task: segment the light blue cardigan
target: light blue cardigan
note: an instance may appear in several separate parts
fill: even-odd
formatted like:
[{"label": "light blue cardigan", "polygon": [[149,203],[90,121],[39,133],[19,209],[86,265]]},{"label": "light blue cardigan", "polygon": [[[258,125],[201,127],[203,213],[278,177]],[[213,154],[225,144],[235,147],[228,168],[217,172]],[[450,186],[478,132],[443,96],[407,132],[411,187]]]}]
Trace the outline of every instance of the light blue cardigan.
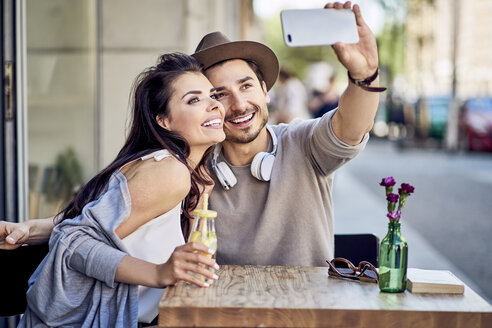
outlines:
[{"label": "light blue cardigan", "polygon": [[131,201],[126,180],[123,174],[117,170],[111,177],[106,189],[97,200],[86,205],[78,217],[65,220],[56,226],[50,238],[50,251],[30,279],[27,295],[27,309],[18,327],[35,327],[58,326],[81,327],[136,327],[138,318],[138,299],[137,286],[116,282],[114,278],[118,264],[127,252],[121,241],[114,231],[129,215],[131,210]]}]

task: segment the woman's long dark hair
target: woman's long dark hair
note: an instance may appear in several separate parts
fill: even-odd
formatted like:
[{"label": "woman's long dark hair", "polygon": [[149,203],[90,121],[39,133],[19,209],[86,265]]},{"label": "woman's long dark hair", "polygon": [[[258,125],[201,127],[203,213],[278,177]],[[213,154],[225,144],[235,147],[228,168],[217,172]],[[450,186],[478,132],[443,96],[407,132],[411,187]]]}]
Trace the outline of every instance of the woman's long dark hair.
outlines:
[{"label": "woman's long dark hair", "polygon": [[207,185],[213,184],[210,180],[204,177],[201,171],[204,170],[208,173],[205,163],[211,152],[211,147],[207,150],[202,159],[193,171],[186,161],[190,152],[190,147],[184,138],[178,134],[163,128],[156,122],[156,117],[163,118],[168,117],[170,112],[168,106],[169,101],[174,91],[173,82],[181,75],[188,72],[202,73],[200,65],[193,57],[179,53],[161,55],[157,66],[151,67],[139,75],[134,83],[132,95],[133,112],[130,130],[124,145],[113,162],[94,177],[77,192],[73,199],[57,216],[58,223],[68,218],[73,218],[81,214],[83,207],[100,196],[114,171],[120,169],[124,164],[157,150],[166,149],[189,168],[191,175],[191,188],[183,204],[183,214],[181,220],[181,226],[185,239],[189,232],[189,220],[192,216],[188,213],[196,207],[200,195],[198,184]]}]

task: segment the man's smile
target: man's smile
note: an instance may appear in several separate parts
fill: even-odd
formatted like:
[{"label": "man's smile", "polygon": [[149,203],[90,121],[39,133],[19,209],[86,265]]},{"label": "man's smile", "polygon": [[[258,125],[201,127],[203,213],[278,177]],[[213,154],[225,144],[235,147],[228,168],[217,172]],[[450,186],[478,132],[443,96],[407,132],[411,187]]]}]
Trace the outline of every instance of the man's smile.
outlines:
[{"label": "man's smile", "polygon": [[230,123],[235,126],[242,127],[246,126],[251,122],[254,117],[256,113],[257,112],[253,112],[239,116],[237,116],[232,119],[228,119],[227,122]]}]

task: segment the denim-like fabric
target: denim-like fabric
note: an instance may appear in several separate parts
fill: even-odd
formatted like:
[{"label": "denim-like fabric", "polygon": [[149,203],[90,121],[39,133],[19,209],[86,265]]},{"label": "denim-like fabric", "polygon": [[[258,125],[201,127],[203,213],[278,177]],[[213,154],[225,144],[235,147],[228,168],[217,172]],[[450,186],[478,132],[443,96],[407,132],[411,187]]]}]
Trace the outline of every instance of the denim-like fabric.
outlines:
[{"label": "denim-like fabric", "polygon": [[116,282],[114,278],[118,264],[127,252],[119,237],[115,233],[115,228],[129,216],[131,209],[131,201],[126,180],[123,174],[118,171],[113,174],[106,189],[98,199],[86,205],[81,215],[72,219],[66,219],[55,227],[50,239],[50,251],[46,257],[31,277],[27,294],[27,309],[18,327],[44,327],[48,326],[79,327],[137,327],[138,303],[137,286]]}]

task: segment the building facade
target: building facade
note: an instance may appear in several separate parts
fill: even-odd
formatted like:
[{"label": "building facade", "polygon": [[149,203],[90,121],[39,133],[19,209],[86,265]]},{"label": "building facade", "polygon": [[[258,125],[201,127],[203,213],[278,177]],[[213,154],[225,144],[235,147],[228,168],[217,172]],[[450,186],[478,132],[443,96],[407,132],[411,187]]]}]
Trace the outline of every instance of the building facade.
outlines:
[{"label": "building facade", "polygon": [[492,14],[492,2],[488,0],[478,0],[471,3],[461,0],[437,0],[431,1],[409,0],[408,7],[406,45],[406,61],[407,95],[411,97],[452,95],[454,78],[456,96],[460,99],[481,96],[492,96],[492,27],[488,22]]},{"label": "building facade", "polygon": [[[159,56],[164,53],[177,51],[191,54],[202,37],[208,32],[221,31],[233,39],[249,39],[262,41],[254,14],[252,0],[44,0],[7,0],[15,13],[12,18],[18,31],[14,40],[17,60],[13,60],[17,69],[18,90],[16,139],[18,176],[13,183],[17,185],[17,211],[1,211],[12,220],[50,216],[56,213],[75,189],[112,161],[123,144],[129,117],[129,98],[133,81],[144,69],[155,64]],[[11,186],[5,193],[16,188]],[[14,197],[5,204],[15,201]]]}]

